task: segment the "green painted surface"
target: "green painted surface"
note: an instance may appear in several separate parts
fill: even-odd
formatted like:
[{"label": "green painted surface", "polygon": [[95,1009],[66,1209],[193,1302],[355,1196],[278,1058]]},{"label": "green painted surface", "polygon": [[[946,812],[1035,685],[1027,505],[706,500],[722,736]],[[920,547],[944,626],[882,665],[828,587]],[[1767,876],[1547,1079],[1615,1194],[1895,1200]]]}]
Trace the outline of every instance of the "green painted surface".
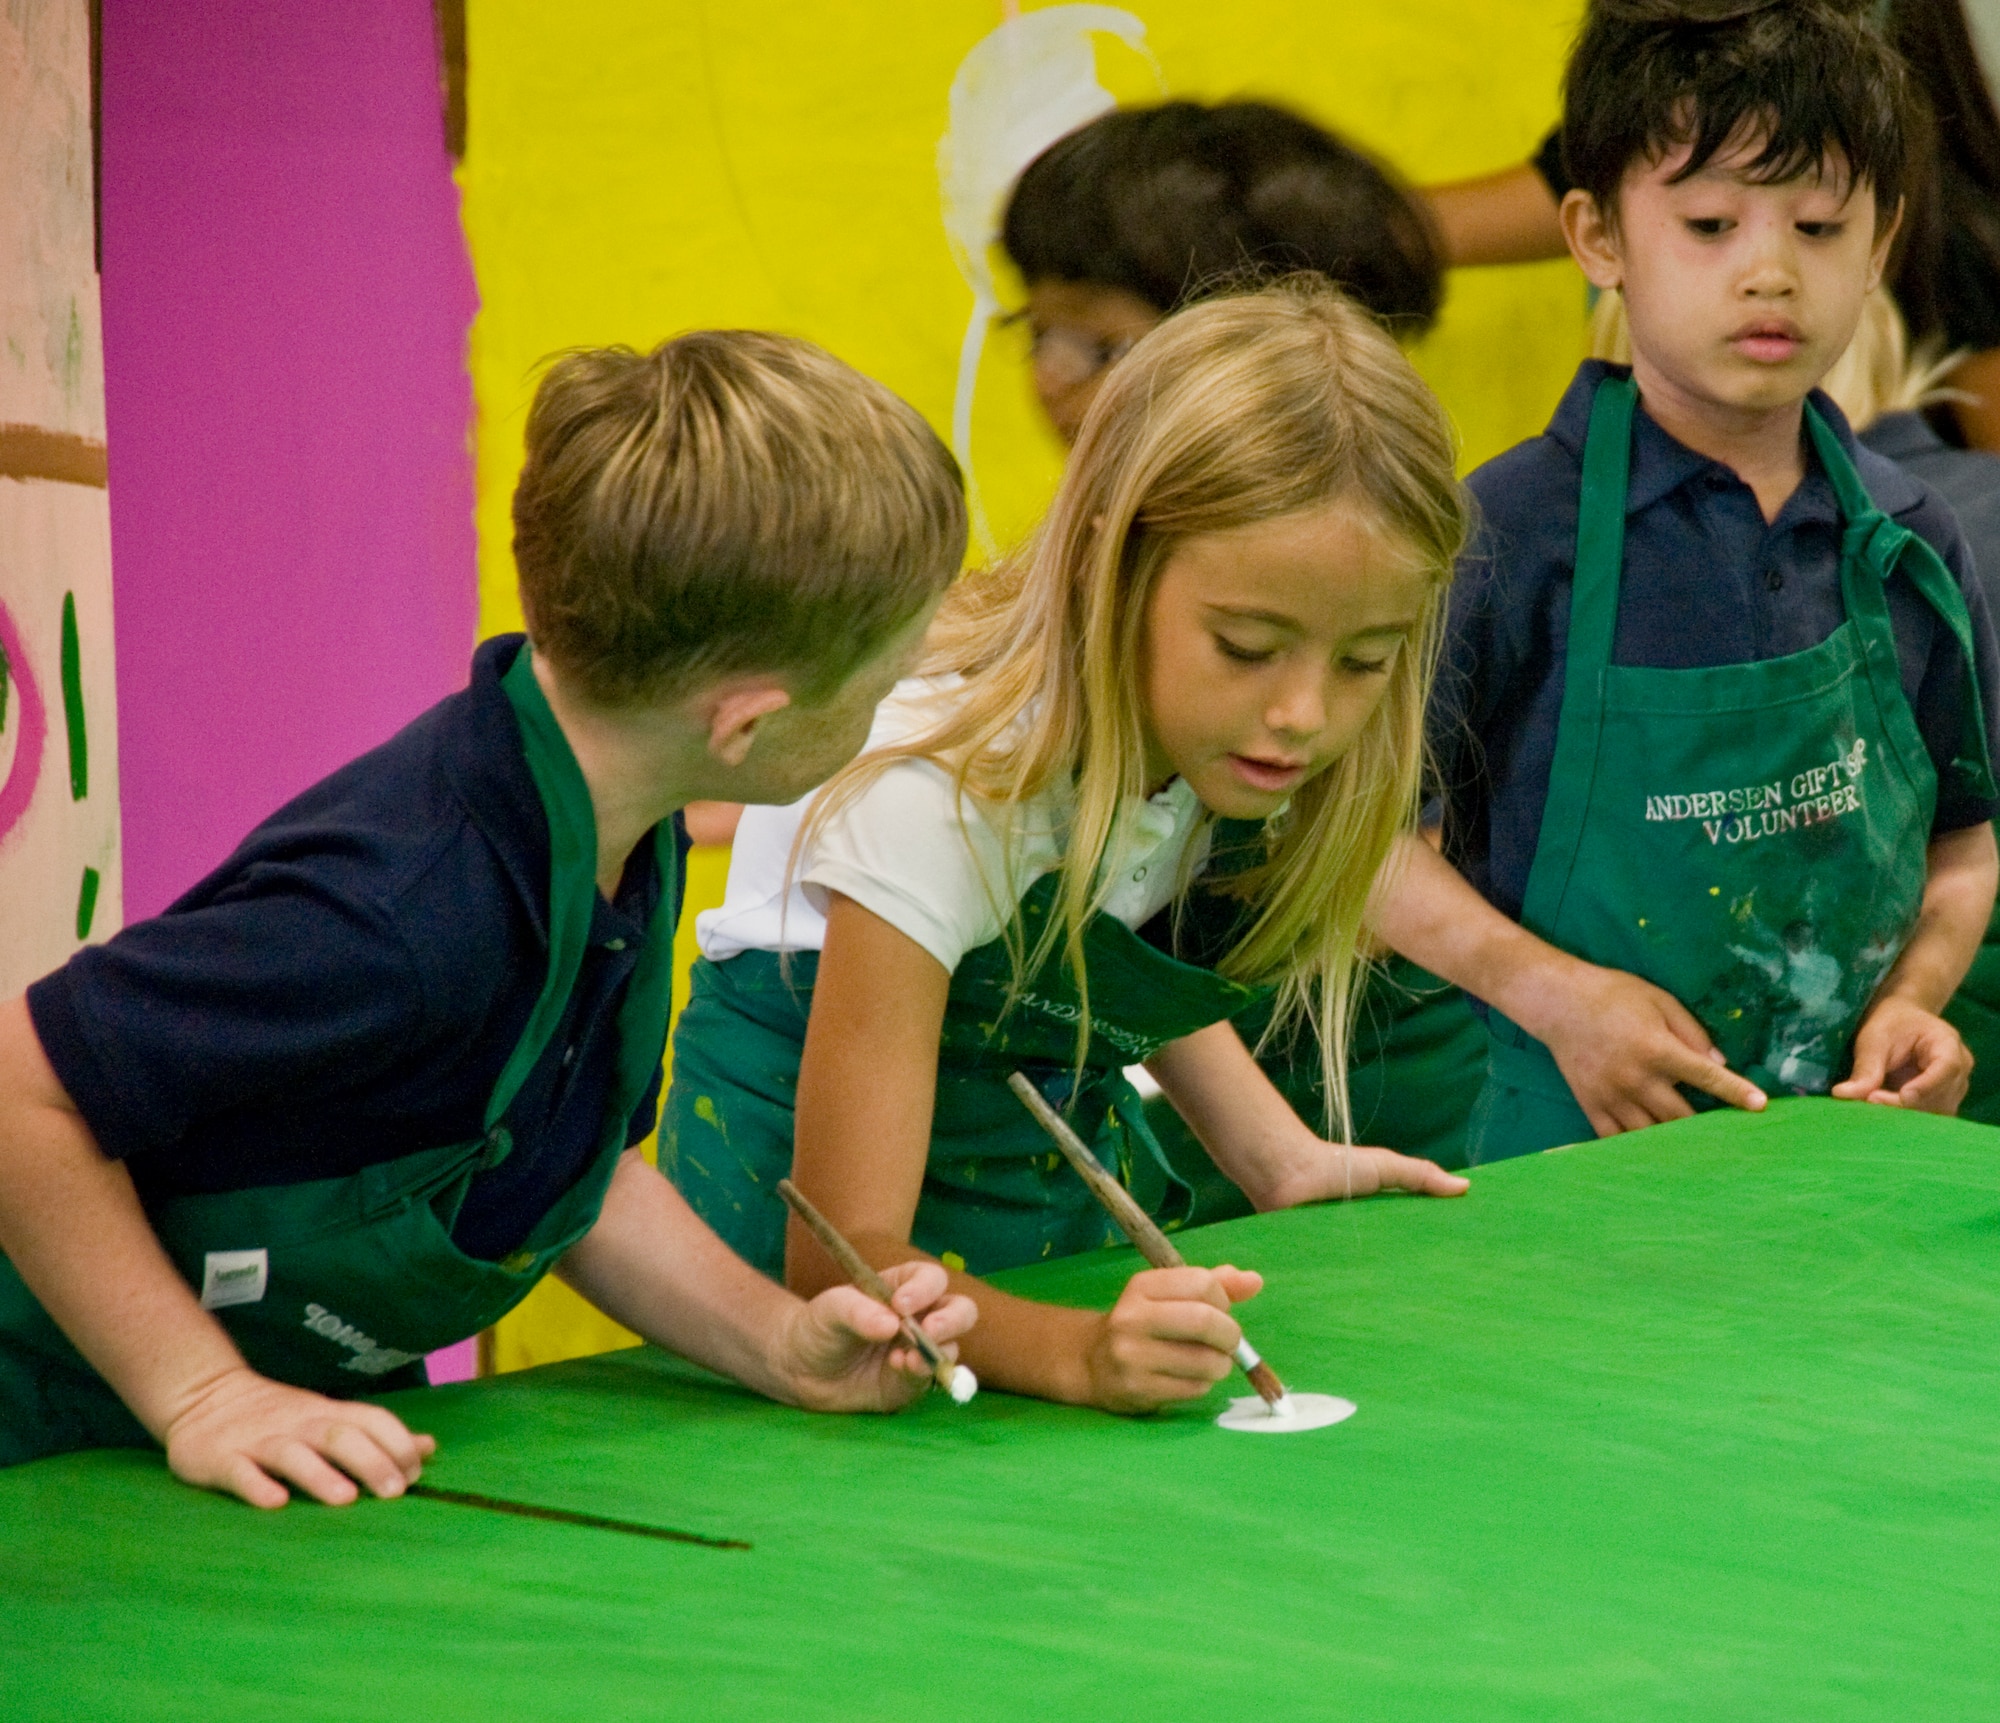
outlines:
[{"label": "green painted surface", "polygon": [[92,867],[85,867],[82,871],[80,882],[75,924],[77,940],[86,940],[92,927],[101,880],[100,871]]},{"label": "green painted surface", "polygon": [[[632,1353],[398,1399],[442,1444],[432,1483],[753,1542],[750,1552],[707,1551],[420,1501],[266,1515],[178,1488],[147,1454],[76,1455],[0,1474],[0,1712],[10,1719],[725,1718],[807,1720],[1225,1719],[1963,1719],[1993,1713],[2000,1676],[2000,1139],[1990,1128],[1825,1102],[1788,1102],[1760,1120],[1718,1113],[1631,1139],[1481,1168],[1463,1201],[1394,1200],[1249,1219],[1182,1235],[1189,1256],[1262,1267],[1272,1284],[1245,1312],[1251,1335],[1293,1385],[1356,1399],[1350,1423],[1294,1438],[1229,1435],[1207,1421],[1218,1405],[1132,1421],[986,1394],[962,1411],[935,1398],[898,1419],[820,1419],[770,1406],[652,1353]],[[1133,1264],[1119,1251],[1020,1271],[1015,1286],[1105,1302]]]},{"label": "green painted surface", "polygon": [[74,801],[87,797],[89,781],[88,743],[81,675],[80,646],[74,593],[65,593],[62,612],[60,651],[60,669],[67,733],[71,791]]}]

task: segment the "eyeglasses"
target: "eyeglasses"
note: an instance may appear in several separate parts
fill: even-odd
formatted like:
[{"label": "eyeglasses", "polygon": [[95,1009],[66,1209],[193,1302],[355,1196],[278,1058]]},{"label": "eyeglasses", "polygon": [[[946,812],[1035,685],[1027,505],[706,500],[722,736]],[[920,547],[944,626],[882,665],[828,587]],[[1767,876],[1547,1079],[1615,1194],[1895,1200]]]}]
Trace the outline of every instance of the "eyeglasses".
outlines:
[{"label": "eyeglasses", "polygon": [[[1030,340],[1030,358],[1039,386],[1053,393],[1082,385],[1124,357],[1135,344],[1136,336],[1107,339],[1076,328],[1060,324],[1033,331]],[[999,327],[1011,327],[1026,320],[1026,310],[1010,313],[998,320]]]}]

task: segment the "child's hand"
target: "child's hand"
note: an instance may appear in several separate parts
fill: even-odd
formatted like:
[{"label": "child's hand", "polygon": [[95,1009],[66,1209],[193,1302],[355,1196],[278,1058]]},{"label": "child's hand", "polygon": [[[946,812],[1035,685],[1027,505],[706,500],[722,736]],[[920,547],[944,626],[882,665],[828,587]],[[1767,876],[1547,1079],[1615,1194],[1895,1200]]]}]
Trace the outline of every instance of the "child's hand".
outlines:
[{"label": "child's hand", "polygon": [[1261,1275],[1227,1266],[1210,1269],[1191,1267],[1146,1270],[1132,1276],[1114,1309],[1099,1320],[1087,1352],[1091,1404],[1119,1413],[1143,1413],[1169,1402],[1200,1397],[1235,1368],[1233,1353],[1243,1334],[1228,1312],[1230,1305],[1253,1297],[1263,1286]]},{"label": "child's hand", "polygon": [[1879,999],[1865,1018],[1857,1036],[1851,1077],[1831,1089],[1832,1096],[1949,1115],[1955,1114],[1966,1094],[1974,1059],[1956,1030],[1946,1021],[1905,998],[1892,996]]},{"label": "child's hand", "polygon": [[1468,1181],[1426,1160],[1407,1156],[1386,1148],[1334,1144],[1314,1137],[1308,1152],[1297,1160],[1278,1181],[1256,1194],[1256,1207],[1266,1212],[1306,1203],[1364,1198],[1389,1189],[1446,1198],[1463,1194],[1469,1187]]},{"label": "child's hand", "polygon": [[[852,1285],[832,1287],[798,1308],[780,1340],[776,1366],[792,1383],[797,1403],[810,1409],[832,1411],[893,1411],[922,1394],[932,1377],[921,1353],[899,1342],[899,1317]],[[948,1295],[946,1270],[934,1262],[908,1261],[882,1270],[882,1277],[894,1290],[895,1311],[913,1317],[949,1357],[957,1358],[956,1340],[974,1327],[978,1308],[964,1295]]]},{"label": "child's hand", "polygon": [[1674,996],[1630,973],[1580,962],[1565,970],[1561,1000],[1539,1025],[1539,1033],[1595,1131],[1601,1137],[1691,1115],[1693,1108],[1674,1086],[1685,1083],[1739,1109],[1763,1110],[1768,1097],[1740,1074],[1730,1071],[1698,1021]]},{"label": "child's hand", "polygon": [[286,1481],[328,1505],[346,1505],[358,1498],[357,1481],[379,1497],[397,1497],[416,1481],[437,1444],[430,1435],[413,1434],[393,1413],[375,1405],[337,1400],[262,1377],[245,1366],[217,1378],[169,1424],[163,1438],[171,1470],[187,1484],[233,1493],[256,1508],[279,1508],[289,1500]]}]

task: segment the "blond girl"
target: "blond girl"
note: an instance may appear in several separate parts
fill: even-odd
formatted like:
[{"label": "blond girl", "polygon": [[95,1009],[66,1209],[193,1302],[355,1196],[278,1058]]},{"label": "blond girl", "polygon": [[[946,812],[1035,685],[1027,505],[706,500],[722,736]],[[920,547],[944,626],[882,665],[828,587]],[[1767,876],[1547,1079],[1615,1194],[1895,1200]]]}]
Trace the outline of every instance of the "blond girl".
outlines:
[{"label": "blond girl", "polygon": [[[725,905],[699,922],[703,958],[677,1036],[664,1161],[695,1207],[740,1252],[804,1290],[839,1278],[808,1233],[790,1232],[772,1187],[787,1171],[874,1264],[938,1258],[981,1309],[965,1359],[997,1387],[1129,1412],[1200,1395],[1228,1372],[1238,1331],[1227,1310],[1262,1284],[1236,1267],[1141,1272],[1108,1314],[1054,1307],[998,1293],[973,1275],[1099,1246],[1116,1235],[1004,1084],[1022,1068],[1154,1211],[1173,1216],[1171,1185],[1124,1069],[1143,1062],[1222,1169],[1262,1208],[1397,1189],[1455,1195],[1465,1184],[1427,1162],[1330,1141],[1289,1110],[1227,1019],[1273,989],[1281,1031],[1315,1034],[1339,1074],[1371,886],[1419,801],[1422,724],[1446,587],[1465,524],[1446,419],[1390,338],[1329,287],[1291,283],[1192,307],[1145,336],[1103,383],[1045,527],[1019,562],[963,582],[936,621],[922,673],[886,703],[864,756],[809,805],[748,811],[738,833]],[[1344,1084],[1334,1081],[1331,1121],[1346,1135]]]}]

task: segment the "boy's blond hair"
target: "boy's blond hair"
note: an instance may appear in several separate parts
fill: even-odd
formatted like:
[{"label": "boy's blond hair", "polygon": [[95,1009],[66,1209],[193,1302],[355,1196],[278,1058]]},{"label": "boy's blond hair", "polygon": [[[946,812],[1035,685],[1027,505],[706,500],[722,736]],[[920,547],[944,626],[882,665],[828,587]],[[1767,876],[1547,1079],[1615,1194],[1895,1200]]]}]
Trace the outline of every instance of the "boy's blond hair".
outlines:
[{"label": "boy's blond hair", "polygon": [[527,458],[513,499],[514,547],[527,626],[537,648],[584,697],[609,708],[653,702],[732,673],[776,673],[808,704],[824,698],[941,592],[961,567],[968,527],[957,463],[919,413],[892,393],[807,341],[755,331],[696,331],[643,355],[625,346],[567,352],[544,373],[527,420]]},{"label": "boy's blond hair", "polygon": [[[1837,403],[1857,434],[1887,414],[1920,409],[1938,402],[1967,398],[1944,384],[1964,354],[1943,354],[1939,343],[1927,343],[1912,352],[1905,321],[1889,292],[1879,285],[1868,294],[1850,344],[1817,386]],[[1632,363],[1629,324],[1621,293],[1614,288],[1600,293],[1591,317],[1590,357],[1624,365]]]},{"label": "boy's blond hair", "polygon": [[963,791],[1004,809],[1061,784],[1074,790],[1055,914],[1036,949],[1024,952],[1012,903],[1003,904],[1018,984],[1062,947],[1084,1003],[1079,1058],[1089,1035],[1083,933],[1113,886],[1104,868],[1120,806],[1147,793],[1141,649],[1149,601],[1165,563],[1187,540],[1347,500],[1418,559],[1432,582],[1418,627],[1390,671],[1385,696],[1348,754],[1306,782],[1269,826],[1269,854],[1230,887],[1244,904],[1243,926],[1218,967],[1226,977],[1279,986],[1278,1023],[1311,1022],[1325,1059],[1330,1125],[1349,1130],[1344,1058],[1371,894],[1396,835],[1414,828],[1423,774],[1424,710],[1441,640],[1444,597],[1466,529],[1466,507],[1454,474],[1454,439],[1444,412],[1379,324],[1316,276],[1207,301],[1166,319],[1110,371],[1085,420],[1048,520],[1017,562],[969,579],[951,595],[932,632],[926,673],[966,677],[967,694],[934,730],[856,761],[822,795],[800,843],[895,759],[925,756],[953,768]]}]

